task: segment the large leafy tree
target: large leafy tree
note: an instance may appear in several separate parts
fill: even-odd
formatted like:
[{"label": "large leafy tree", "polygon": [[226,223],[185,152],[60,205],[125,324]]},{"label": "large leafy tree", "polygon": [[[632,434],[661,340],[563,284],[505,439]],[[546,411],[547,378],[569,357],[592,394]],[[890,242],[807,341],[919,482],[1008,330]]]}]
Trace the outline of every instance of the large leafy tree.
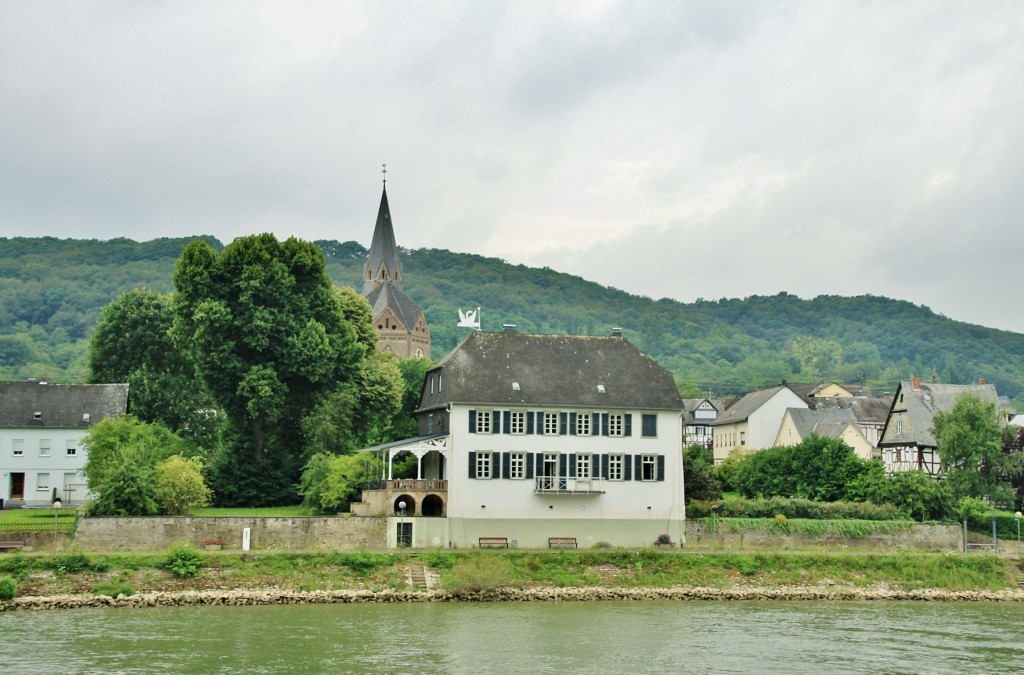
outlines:
[{"label": "large leafy tree", "polygon": [[93,383],[129,383],[128,412],[143,421],[159,423],[200,447],[211,451],[216,443],[216,416],[210,413],[212,403],[195,376],[195,369],[173,342],[169,333],[174,319],[172,296],[146,290],[137,289],[122,294],[103,309],[103,317],[96,327],[89,344],[89,381]]},{"label": "large leafy tree", "polygon": [[813,434],[795,447],[774,447],[752,453],[742,460],[734,480],[737,488],[747,497],[798,497],[821,501],[838,501],[847,499],[847,486],[854,484],[861,475],[872,471],[871,461],[859,459],[852,449],[840,439],[826,437]]},{"label": "large leafy tree", "polygon": [[237,239],[218,255],[207,243],[198,241],[187,245],[175,268],[175,318],[172,336],[195,366],[206,387],[229,421],[231,433],[216,467],[215,490],[220,503],[259,505],[292,501],[303,460],[301,422],[335,391],[356,378],[367,348],[344,313],[342,304],[326,273],[323,255],[314,244],[291,238],[281,243],[270,233]]},{"label": "large leafy tree", "polygon": [[942,463],[943,471],[954,498],[971,497],[986,499],[996,504],[1009,506],[1012,501],[1012,488],[1007,481],[1007,473],[1002,450],[1002,433],[994,400],[986,401],[969,392],[959,395],[952,409],[937,412],[933,418],[932,431]]}]

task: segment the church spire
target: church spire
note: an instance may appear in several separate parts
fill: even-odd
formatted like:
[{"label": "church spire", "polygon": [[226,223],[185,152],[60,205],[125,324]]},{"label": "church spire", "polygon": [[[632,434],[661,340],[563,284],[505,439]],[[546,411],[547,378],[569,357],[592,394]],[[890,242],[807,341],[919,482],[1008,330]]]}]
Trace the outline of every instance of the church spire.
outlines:
[{"label": "church spire", "polygon": [[403,276],[400,263],[398,259],[397,249],[386,191],[386,163],[381,170],[384,175],[384,185],[375,228],[371,245],[364,269],[363,279],[364,281],[363,294],[366,295],[376,287],[388,281],[393,282],[401,290],[403,286]]}]

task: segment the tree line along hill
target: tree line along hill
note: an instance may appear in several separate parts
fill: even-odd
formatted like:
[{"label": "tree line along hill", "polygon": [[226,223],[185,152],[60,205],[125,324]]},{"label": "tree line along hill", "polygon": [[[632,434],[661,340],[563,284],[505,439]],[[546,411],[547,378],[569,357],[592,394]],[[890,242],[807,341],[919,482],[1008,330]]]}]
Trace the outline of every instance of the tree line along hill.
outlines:
[{"label": "tree line along hill", "polygon": [[[789,294],[684,303],[669,299],[653,300],[552,270],[510,264],[498,259],[437,249],[402,250],[406,292],[422,306],[430,325],[435,361],[453,348],[469,329],[456,327],[459,310],[482,308],[483,330],[498,331],[504,323],[515,323],[521,332],[608,335],[612,326],[675,375],[684,396],[736,396],[786,380],[796,382],[835,381],[867,384],[875,395],[891,394],[900,380],[915,376],[958,385],[984,378],[1024,409],[1024,335],[955,321],[909,302],[874,296],[820,296],[808,301]],[[0,380],[36,379],[78,383],[86,380],[88,338],[104,307],[119,294],[137,287],[171,293],[173,266],[187,242],[202,238],[219,251],[224,245],[211,236],[157,239],[140,243],[122,238],[105,241],[46,238],[0,238]],[[356,242],[315,241],[326,257],[328,273],[336,284],[360,288],[366,249]]]}]

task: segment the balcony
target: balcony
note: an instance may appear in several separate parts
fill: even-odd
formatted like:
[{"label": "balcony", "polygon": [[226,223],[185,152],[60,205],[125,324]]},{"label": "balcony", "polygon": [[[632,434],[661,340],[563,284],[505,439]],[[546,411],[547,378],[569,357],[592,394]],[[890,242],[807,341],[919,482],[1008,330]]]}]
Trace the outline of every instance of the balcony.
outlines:
[{"label": "balcony", "polygon": [[383,480],[371,481],[365,489],[376,490],[384,490],[398,492],[446,492],[448,480],[443,479],[394,479],[390,480]]},{"label": "balcony", "polygon": [[576,478],[541,476],[535,478],[535,494],[558,495],[581,495],[604,494],[604,479],[598,478]]}]

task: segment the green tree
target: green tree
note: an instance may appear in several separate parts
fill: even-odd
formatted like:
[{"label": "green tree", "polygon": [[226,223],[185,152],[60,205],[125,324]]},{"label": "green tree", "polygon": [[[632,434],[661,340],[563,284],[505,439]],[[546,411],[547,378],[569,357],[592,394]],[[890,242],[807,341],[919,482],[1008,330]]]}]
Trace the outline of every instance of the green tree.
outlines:
[{"label": "green tree", "polygon": [[88,511],[91,516],[147,516],[159,513],[156,498],[157,485],[155,467],[149,462],[150,458],[143,448],[136,446],[126,446],[117,450],[113,456],[118,461],[96,486],[90,480],[90,489],[97,493],[95,500],[89,504]]},{"label": "green tree", "polygon": [[393,420],[388,440],[392,441],[416,436],[420,433],[416,413],[422,393],[424,379],[426,373],[432,366],[432,361],[425,359],[400,359],[397,364],[403,380],[403,390],[400,409]]},{"label": "green tree", "polygon": [[155,499],[160,513],[175,516],[185,516],[193,509],[209,505],[211,498],[211,492],[204,481],[202,473],[203,463],[198,457],[190,458],[174,455],[156,465],[155,472],[156,476]]},{"label": "green tree", "polygon": [[871,462],[859,458],[852,449],[840,439],[820,436],[814,434],[796,446],[775,447],[754,452],[745,458],[740,466],[735,479],[736,487],[747,497],[797,497],[820,501],[839,501],[847,499],[847,486],[854,484],[861,475],[872,471]]},{"label": "green tree", "polygon": [[709,448],[702,444],[693,444],[683,449],[683,459],[685,483],[685,496],[687,504],[693,500],[712,500],[720,498],[722,493],[721,485],[714,472],[713,451]]},{"label": "green tree", "polygon": [[122,294],[103,309],[103,317],[97,325],[89,344],[89,381],[93,383],[129,383],[128,411],[142,421],[159,423],[206,450],[213,450],[217,443],[217,416],[211,413],[212,403],[196,377],[194,368],[174,344],[169,333],[174,319],[173,302],[170,295],[137,289]]},{"label": "green tree", "polygon": [[206,242],[192,242],[183,252],[174,271],[176,317],[171,335],[197,368],[201,379],[230,424],[230,434],[215,467],[215,490],[221,503],[259,505],[291,502],[303,462],[301,422],[344,384],[354,381],[367,348],[344,313],[341,302],[326,273],[324,257],[315,245],[292,238],[280,243],[271,233],[235,239],[219,256]]},{"label": "green tree", "polygon": [[132,416],[128,415],[120,418],[107,418],[94,425],[83,439],[82,443],[88,450],[86,463],[83,470],[91,492],[102,495],[108,488],[108,483],[127,458],[140,465],[152,467],[158,462],[175,454],[188,454],[188,447],[180,438],[161,425],[143,422]]},{"label": "green tree", "polygon": [[1002,434],[997,413],[995,401],[985,401],[969,392],[959,395],[952,409],[937,412],[933,418],[932,433],[936,441],[938,453],[942,461],[943,473],[955,499],[970,497],[986,499],[997,505],[1008,506],[1012,504],[1013,491],[1006,478],[1002,449]]},{"label": "green tree", "polygon": [[953,514],[953,499],[947,484],[931,477],[921,471],[905,471],[886,475],[882,463],[872,461],[872,468],[853,481],[847,491],[847,497],[854,501],[869,501],[876,504],[892,504],[917,521],[944,520]]},{"label": "green tree", "polygon": [[337,513],[348,508],[349,504],[358,498],[361,490],[369,480],[379,476],[381,468],[380,458],[370,453],[360,453],[338,456],[322,453],[313,456],[307,464],[300,480],[299,490],[305,505],[320,513]]}]

